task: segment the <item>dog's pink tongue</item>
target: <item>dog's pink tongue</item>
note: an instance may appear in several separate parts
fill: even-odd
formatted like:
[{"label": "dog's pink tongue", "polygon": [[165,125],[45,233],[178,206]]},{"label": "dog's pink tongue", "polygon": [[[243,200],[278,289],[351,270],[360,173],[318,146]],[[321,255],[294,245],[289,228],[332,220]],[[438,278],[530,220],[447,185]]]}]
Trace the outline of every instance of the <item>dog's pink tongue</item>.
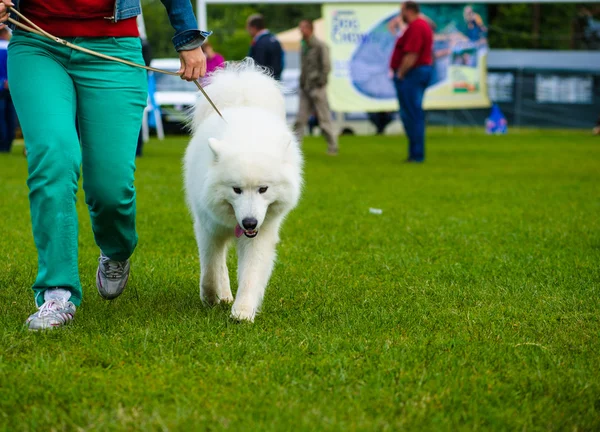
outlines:
[{"label": "dog's pink tongue", "polygon": [[237,224],[235,228],[235,235],[238,239],[239,238],[244,234],[244,230],[241,228],[239,224]]}]

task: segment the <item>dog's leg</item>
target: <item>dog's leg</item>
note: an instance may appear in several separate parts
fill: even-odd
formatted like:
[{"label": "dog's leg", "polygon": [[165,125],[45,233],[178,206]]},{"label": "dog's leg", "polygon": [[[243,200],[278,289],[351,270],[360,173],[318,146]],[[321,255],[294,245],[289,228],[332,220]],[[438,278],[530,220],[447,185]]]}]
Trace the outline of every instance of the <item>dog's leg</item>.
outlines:
[{"label": "dog's leg", "polygon": [[255,239],[240,238],[238,242],[238,290],[231,314],[235,320],[244,320],[252,322],[262,303],[266,287],[272,272],[276,255],[276,245],[278,241],[278,235],[279,221],[269,227],[263,227]]},{"label": "dog's leg", "polygon": [[227,248],[229,241],[229,236],[222,233],[218,234],[212,229],[207,229],[196,222],[195,229],[197,239],[200,258],[201,275],[200,276],[200,294],[202,301],[209,305],[215,305],[221,302],[230,303],[233,301],[226,262]]},{"label": "dog's leg", "polygon": [[234,299],[231,290],[230,285],[230,281],[226,261],[229,242],[228,240],[225,245],[221,260],[219,267],[219,281],[218,285],[219,293],[219,297],[220,303],[225,303],[229,304],[233,303]]}]

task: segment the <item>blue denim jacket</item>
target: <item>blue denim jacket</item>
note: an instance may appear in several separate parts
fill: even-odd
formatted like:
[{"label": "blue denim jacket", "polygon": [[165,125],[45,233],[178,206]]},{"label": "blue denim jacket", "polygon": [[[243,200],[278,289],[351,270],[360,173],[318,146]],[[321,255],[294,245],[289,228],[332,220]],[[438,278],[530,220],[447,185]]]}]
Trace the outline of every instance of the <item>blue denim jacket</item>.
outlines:
[{"label": "blue denim jacket", "polygon": [[[190,0],[161,0],[167,11],[171,25],[175,30],[175,35],[172,40],[176,50],[187,49],[191,49],[201,45],[204,41],[212,32],[203,31],[197,30],[197,22],[195,18]],[[130,18],[135,17],[141,13],[141,5],[140,0],[115,0],[113,16],[107,18],[115,22]],[[19,0],[13,0],[15,6],[18,10]],[[10,26],[14,31],[14,25],[10,24]]]}]

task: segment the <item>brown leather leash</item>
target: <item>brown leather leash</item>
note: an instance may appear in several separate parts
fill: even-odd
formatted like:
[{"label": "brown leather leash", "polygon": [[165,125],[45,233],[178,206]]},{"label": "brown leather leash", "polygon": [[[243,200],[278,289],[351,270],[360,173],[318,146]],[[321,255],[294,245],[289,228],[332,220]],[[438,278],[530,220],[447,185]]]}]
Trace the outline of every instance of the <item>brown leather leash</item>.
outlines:
[{"label": "brown leather leash", "polygon": [[[71,43],[65,40],[55,36],[47,32],[38,26],[18,11],[12,7],[8,7],[9,12],[14,14],[29,25],[26,25],[21,22],[9,17],[8,21],[18,27],[29,32],[43,36],[57,43],[82,52],[101,58],[125,64],[130,66],[168,75],[177,76],[181,76],[176,72],[168,71],[142,65],[119,58],[103,54]],[[221,113],[198,81],[197,79],[192,82],[194,82],[200,91],[219,116],[225,121]]]}]

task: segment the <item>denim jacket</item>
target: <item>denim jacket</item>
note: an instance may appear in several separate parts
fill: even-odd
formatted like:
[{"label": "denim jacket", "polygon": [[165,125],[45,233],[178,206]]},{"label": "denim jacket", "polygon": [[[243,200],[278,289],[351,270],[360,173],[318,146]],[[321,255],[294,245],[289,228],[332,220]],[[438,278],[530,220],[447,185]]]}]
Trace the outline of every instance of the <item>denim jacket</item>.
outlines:
[{"label": "denim jacket", "polygon": [[[203,31],[197,30],[197,22],[195,18],[190,0],[161,0],[167,11],[171,25],[175,30],[175,35],[172,40],[177,51],[193,49],[201,45],[204,41],[212,32]],[[140,0],[115,0],[113,15],[105,18],[115,22],[130,18],[135,17],[141,13],[141,5]],[[14,0],[15,7],[18,9],[20,0]],[[14,30],[14,25],[10,24],[10,28]]]}]

